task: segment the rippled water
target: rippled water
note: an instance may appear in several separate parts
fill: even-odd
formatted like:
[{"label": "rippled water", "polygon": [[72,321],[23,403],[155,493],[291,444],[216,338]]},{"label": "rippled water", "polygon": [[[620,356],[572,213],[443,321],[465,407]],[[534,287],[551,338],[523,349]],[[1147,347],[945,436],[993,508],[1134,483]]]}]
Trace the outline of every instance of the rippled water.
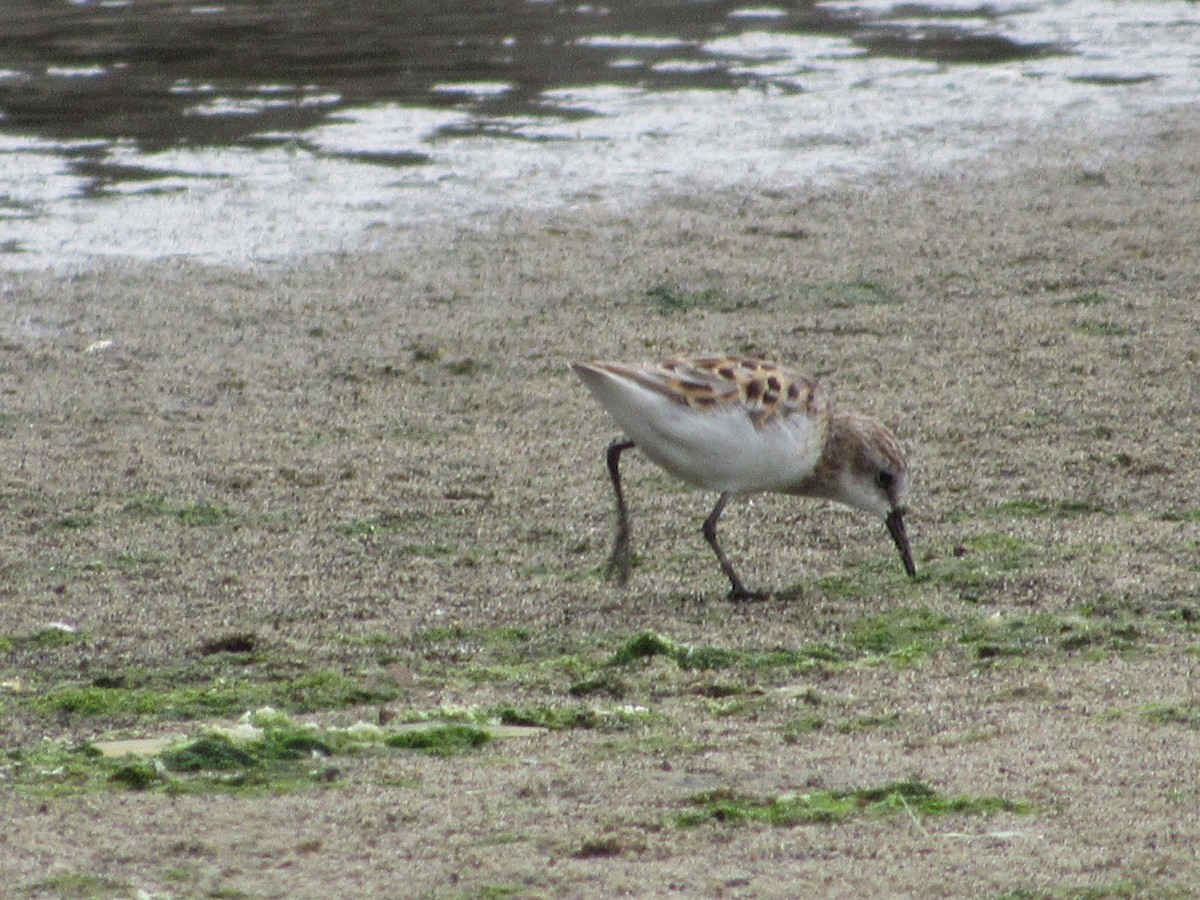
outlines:
[{"label": "rippled water", "polygon": [[0,267],[79,265],[100,256],[188,256],[225,263],[260,262],[364,245],[374,226],[408,227],[478,218],[489,210],[594,203],[617,207],[643,202],[657,190],[746,186],[762,189],[896,169],[956,167],[1035,123],[1115,123],[1149,109],[1200,99],[1200,5],[1182,0],[1022,2],[809,2],[759,5],[731,2],[420,2],[416,0],[183,2],[6,0],[0,39]]}]

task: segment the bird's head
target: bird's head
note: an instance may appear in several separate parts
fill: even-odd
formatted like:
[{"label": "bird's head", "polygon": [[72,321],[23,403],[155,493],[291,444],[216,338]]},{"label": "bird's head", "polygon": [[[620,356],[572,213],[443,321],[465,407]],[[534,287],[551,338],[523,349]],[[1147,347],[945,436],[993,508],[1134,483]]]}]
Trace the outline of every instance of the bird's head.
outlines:
[{"label": "bird's head", "polygon": [[909,576],[914,578],[916,573],[904,520],[906,512],[904,500],[909,484],[906,456],[893,434],[879,422],[866,416],[851,413],[836,415],[832,422],[833,431],[830,443],[830,454],[836,461],[835,487],[831,494],[833,499],[883,518]]}]

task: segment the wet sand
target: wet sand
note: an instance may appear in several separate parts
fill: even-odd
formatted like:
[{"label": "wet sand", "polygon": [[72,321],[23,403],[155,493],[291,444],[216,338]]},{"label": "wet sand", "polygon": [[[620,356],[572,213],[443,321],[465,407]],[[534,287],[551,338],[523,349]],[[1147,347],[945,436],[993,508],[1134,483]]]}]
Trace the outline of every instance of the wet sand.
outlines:
[{"label": "wet sand", "polygon": [[[1044,134],[962,176],[816,189],[771,185],[742,196],[667,196],[615,216],[597,198],[553,215],[497,215],[466,229],[397,234],[387,249],[285,269],[234,270],[175,263],[2,276],[3,571],[0,637],[28,635],[55,621],[77,626],[86,638],[61,649],[12,644],[0,659],[5,749],[168,727],[39,712],[34,698],[58,686],[163,670],[199,684],[213,671],[200,646],[230,632],[255,634],[267,659],[240,672],[251,680],[311,669],[397,681],[399,713],[451,704],[570,703],[564,678],[482,681],[434,676],[413,637],[434,628],[522,629],[533,660],[553,645],[594,647],[598,659],[643,629],[704,646],[761,650],[837,642],[865,618],[905,608],[996,622],[1037,619],[1108,641],[1080,646],[1043,633],[1018,659],[994,660],[951,645],[910,665],[884,660],[812,675],[728,674],[746,708],[720,716],[705,689],[722,676],[661,667],[634,677],[624,700],[660,717],[642,738],[573,728],[447,760],[351,759],[331,789],[280,796],[185,796],[120,792],[44,799],[4,791],[0,879],[32,889],[50,872],[87,873],[147,891],[256,896],[472,896],[505,885],[513,895],[968,896],[1100,886],[1125,895],[1200,891],[1196,712],[1200,335],[1200,121],[1187,109],[1082,138]],[[881,524],[829,506],[767,496],[729,509],[722,533],[745,578],[778,599],[734,609],[698,527],[713,498],[685,490],[636,460],[628,472],[639,566],[624,593],[599,578],[613,517],[601,453],[615,433],[565,364],[586,357],[637,359],[708,350],[766,354],[822,377],[838,400],[884,419],[909,447],[914,471],[910,528],[922,581],[907,583]],[[688,795],[720,787],[766,795],[890,782],[916,775],[946,793],[1024,797],[1034,811],[960,820],[864,819],[822,826],[679,829],[670,824]],[[890,726],[780,738],[816,696],[828,718],[888,718]],[[331,722],[375,716],[375,707],[329,712]],[[1183,710],[1175,723],[1143,715],[1159,706]]]}]

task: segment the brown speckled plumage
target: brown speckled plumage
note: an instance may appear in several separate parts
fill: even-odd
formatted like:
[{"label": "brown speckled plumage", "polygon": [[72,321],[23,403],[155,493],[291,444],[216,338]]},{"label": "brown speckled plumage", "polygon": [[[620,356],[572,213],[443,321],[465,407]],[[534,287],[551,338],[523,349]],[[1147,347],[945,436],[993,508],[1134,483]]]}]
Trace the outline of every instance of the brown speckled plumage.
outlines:
[{"label": "brown speckled plumage", "polygon": [[723,356],[674,357],[660,364],[661,369],[674,375],[657,388],[647,380],[644,385],[662,391],[674,400],[700,411],[712,411],[741,403],[757,427],[765,427],[775,420],[798,414],[815,417],[828,402],[819,382],[763,359]]}]

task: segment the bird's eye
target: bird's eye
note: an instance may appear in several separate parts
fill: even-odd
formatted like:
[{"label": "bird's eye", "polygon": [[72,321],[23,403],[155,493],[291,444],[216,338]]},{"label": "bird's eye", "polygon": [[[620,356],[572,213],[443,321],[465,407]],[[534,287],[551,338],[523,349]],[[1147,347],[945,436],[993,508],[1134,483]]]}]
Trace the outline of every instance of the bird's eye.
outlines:
[{"label": "bird's eye", "polygon": [[895,476],[890,472],[881,470],[876,477],[877,485],[886,492],[890,491],[895,480]]}]

